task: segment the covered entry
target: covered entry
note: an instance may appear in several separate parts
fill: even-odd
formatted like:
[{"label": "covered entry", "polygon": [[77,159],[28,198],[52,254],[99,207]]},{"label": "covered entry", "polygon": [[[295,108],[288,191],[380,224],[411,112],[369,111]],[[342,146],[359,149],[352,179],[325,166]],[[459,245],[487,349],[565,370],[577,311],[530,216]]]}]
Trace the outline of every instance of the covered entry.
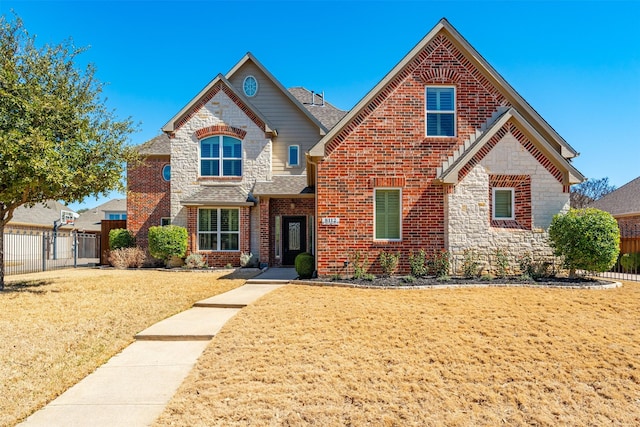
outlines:
[{"label": "covered entry", "polygon": [[294,265],[295,257],[299,254],[307,251],[307,227],[306,216],[282,216],[282,266],[290,266]]}]

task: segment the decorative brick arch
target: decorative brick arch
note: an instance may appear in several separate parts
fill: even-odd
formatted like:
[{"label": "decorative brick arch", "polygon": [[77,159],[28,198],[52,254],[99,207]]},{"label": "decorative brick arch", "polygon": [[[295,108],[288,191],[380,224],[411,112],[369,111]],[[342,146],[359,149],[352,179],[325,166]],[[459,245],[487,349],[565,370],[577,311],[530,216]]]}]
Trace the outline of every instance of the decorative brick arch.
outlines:
[{"label": "decorative brick arch", "polygon": [[247,131],[232,126],[219,124],[221,125],[216,125],[210,126],[196,130],[195,134],[198,139],[203,139],[210,136],[217,135],[225,135],[235,137],[241,140],[243,140],[246,135]]},{"label": "decorative brick arch", "polygon": [[455,69],[447,67],[432,68],[423,72],[419,76],[420,80],[425,84],[449,84],[454,85],[459,81],[461,77]]}]

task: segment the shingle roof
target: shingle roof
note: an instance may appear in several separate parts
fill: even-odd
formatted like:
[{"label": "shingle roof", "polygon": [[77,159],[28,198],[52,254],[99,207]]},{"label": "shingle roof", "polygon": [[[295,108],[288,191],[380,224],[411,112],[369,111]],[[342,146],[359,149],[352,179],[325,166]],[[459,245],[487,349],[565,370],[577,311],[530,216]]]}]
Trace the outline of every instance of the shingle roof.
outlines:
[{"label": "shingle roof", "polygon": [[249,194],[237,186],[222,186],[216,185],[202,188],[201,190],[181,201],[181,204],[185,206],[254,206],[255,201]]},{"label": "shingle roof", "polygon": [[13,225],[21,224],[28,225],[45,226],[53,228],[53,222],[56,220],[60,220],[60,211],[65,210],[73,212],[73,210],[57,201],[50,200],[45,203],[38,203],[32,207],[22,206],[18,207],[14,212],[12,220],[8,224]]},{"label": "shingle roof", "polygon": [[294,87],[287,90],[315,117],[329,130],[335,126],[348,112],[341,110],[324,100],[322,94],[314,93],[303,87]]},{"label": "shingle roof", "polygon": [[297,195],[314,194],[316,189],[307,186],[307,179],[306,175],[282,175],[280,176],[273,176],[271,181],[256,182],[254,187],[253,194],[257,196],[293,196]]},{"label": "shingle roof", "polygon": [[168,135],[163,133],[142,144],[137,147],[137,151],[142,155],[170,155],[171,151],[171,143]]},{"label": "shingle roof", "polygon": [[640,214],[640,176],[603,197],[589,204],[589,207],[591,207],[606,211],[610,213],[614,216],[618,216],[632,214]]},{"label": "shingle roof", "polygon": [[126,199],[113,199],[98,206],[81,213],[75,224],[76,229],[88,231],[101,231],[101,222],[105,217],[105,212],[112,212],[116,211],[121,212],[126,212],[127,208]]}]

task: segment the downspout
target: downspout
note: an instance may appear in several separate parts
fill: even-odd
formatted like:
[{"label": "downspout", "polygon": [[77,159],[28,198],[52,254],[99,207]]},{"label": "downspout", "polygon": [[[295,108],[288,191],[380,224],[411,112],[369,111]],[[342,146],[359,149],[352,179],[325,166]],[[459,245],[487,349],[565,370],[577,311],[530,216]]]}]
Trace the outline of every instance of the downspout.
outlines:
[{"label": "downspout", "polygon": [[314,258],[314,270],[317,276],[318,266],[318,246],[317,242],[318,240],[317,236],[318,234],[317,230],[318,218],[318,163],[312,159],[308,152],[305,155],[308,162],[314,165],[314,180],[315,184],[314,207],[314,213],[313,236]]}]

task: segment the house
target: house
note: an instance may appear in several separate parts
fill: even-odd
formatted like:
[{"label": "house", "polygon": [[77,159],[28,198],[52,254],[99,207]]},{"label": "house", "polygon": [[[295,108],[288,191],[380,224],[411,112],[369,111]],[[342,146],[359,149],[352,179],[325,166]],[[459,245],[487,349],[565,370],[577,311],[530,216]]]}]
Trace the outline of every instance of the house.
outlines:
[{"label": "house", "polygon": [[127,216],[127,204],[126,199],[112,199],[98,206],[80,213],[78,218],[75,223],[75,228],[82,232],[101,232],[101,224],[103,220],[126,220]]},{"label": "house", "polygon": [[[140,242],[144,241],[149,225],[159,225],[164,214],[175,224],[186,226],[189,232],[189,251],[205,253],[211,265],[237,264],[240,252],[254,252],[265,266],[292,265],[294,256],[305,250],[315,254],[318,274],[325,276],[343,272],[345,264],[357,254],[369,261],[371,272],[379,272],[378,256],[383,252],[402,252],[399,272],[409,271],[408,255],[423,248],[428,252],[449,251],[459,262],[467,248],[488,252],[501,247],[514,253],[531,252],[535,257],[551,254],[546,231],[554,214],[568,210],[570,186],[585,179],[570,163],[578,154],[486,61],[444,18],[346,115],[324,101],[324,97],[298,87],[288,91],[249,53],[225,76],[219,75],[163,127],[164,134],[139,148],[147,156],[144,165],[129,171],[129,221]],[[170,181],[158,182],[163,168],[171,168]]]},{"label": "house", "polygon": [[23,205],[15,209],[12,219],[5,225],[5,230],[17,229],[35,231],[54,231],[54,221],[57,230],[70,231],[74,227],[71,225],[61,224],[61,212],[64,211],[72,214],[76,214],[70,208],[55,200],[50,200],[44,203],[38,203],[31,207]]},{"label": "house", "polygon": [[[345,113],[324,100],[324,95],[298,87],[287,90],[251,53],[247,53],[226,75],[219,74],[163,127],[163,134],[138,147],[138,151],[145,161],[129,168],[127,201],[128,227],[134,234],[139,245],[146,246],[149,227],[170,224],[187,227],[189,236],[188,251],[203,253],[212,265],[239,264],[240,254],[250,252],[259,256],[261,263],[269,265],[292,265],[296,254],[312,249],[315,205],[314,192],[309,186],[308,168],[305,155]],[[283,228],[291,229],[291,233],[282,233]]]},{"label": "house", "polygon": [[597,200],[589,203],[588,207],[599,209],[610,213],[617,220],[620,227],[637,227],[640,231],[640,176],[609,193]]}]

